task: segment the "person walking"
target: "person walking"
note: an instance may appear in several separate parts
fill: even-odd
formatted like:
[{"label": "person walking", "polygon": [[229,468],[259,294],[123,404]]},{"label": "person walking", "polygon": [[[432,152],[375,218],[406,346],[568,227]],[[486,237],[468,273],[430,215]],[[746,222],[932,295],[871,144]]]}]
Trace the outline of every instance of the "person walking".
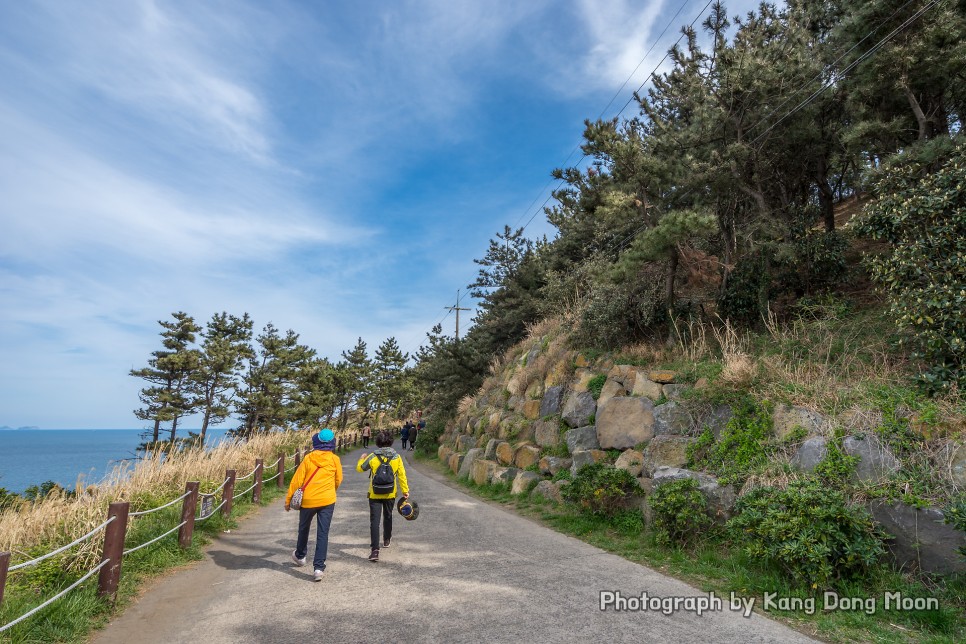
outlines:
[{"label": "person walking", "polygon": [[313,561],[315,582],[321,581],[326,567],[326,563],[329,531],[336,501],[336,492],[343,480],[343,473],[340,459],[333,451],[335,447],[335,436],[331,429],[327,428],[312,436],[313,451],[309,452],[296,470],[290,483],[284,505],[286,512],[290,511],[292,498],[296,490],[303,488],[302,502],[299,511],[299,523],[296,547],[292,554],[292,560],[298,566],[305,566],[310,526],[314,518],[316,522],[316,543]]},{"label": "person walking", "polygon": [[419,431],[417,425],[410,421],[410,432],[409,451],[413,451],[415,446]]},{"label": "person walking", "polygon": [[409,487],[404,464],[402,458],[392,447],[392,436],[387,432],[383,431],[378,433],[375,440],[377,448],[372,454],[363,453],[356,466],[357,472],[370,472],[370,484],[368,493],[370,520],[370,539],[371,551],[368,560],[378,563],[380,550],[379,532],[381,515],[383,526],[382,548],[390,548],[392,533],[392,513],[397,494],[401,492],[403,498],[409,498]]},{"label": "person walking", "polygon": [[368,447],[371,434],[371,425],[367,422],[364,426],[362,431],[363,445],[364,449]]},{"label": "person walking", "polygon": [[410,437],[411,424],[408,420],[403,426],[401,430],[402,450],[406,450],[408,441]]}]

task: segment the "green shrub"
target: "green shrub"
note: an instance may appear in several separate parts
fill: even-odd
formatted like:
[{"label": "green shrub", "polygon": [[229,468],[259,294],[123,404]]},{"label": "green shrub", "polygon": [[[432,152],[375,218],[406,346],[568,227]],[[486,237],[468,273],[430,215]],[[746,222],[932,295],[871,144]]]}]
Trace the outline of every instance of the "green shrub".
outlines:
[{"label": "green shrub", "polygon": [[588,382],[587,389],[592,395],[595,400],[599,399],[603,387],[607,378],[606,374],[599,374],[595,376]]},{"label": "green shrub", "polygon": [[689,463],[694,466],[712,472],[726,483],[740,484],[757,468],[766,463],[770,440],[772,435],[772,405],[766,401],[759,403],[750,398],[745,398],[733,406],[734,414],[716,442],[709,428],[702,433],[697,442],[688,448]]},{"label": "green shrub", "polygon": [[713,522],[707,512],[707,502],[703,494],[699,491],[697,481],[687,478],[666,483],[657,488],[650,497],[649,502],[653,512],[653,520],[658,542],[666,545],[670,544],[688,546],[698,541],[706,532]]},{"label": "green shrub", "polygon": [[827,483],[841,483],[849,479],[854,474],[859,457],[846,455],[841,446],[843,437],[839,432],[832,440],[828,441],[826,447],[826,456],[815,466],[814,474]]},{"label": "green shrub", "polygon": [[628,471],[598,463],[581,466],[570,483],[562,489],[563,499],[575,504],[594,515],[612,518],[624,509],[624,500],[638,489],[637,481]]},{"label": "green shrub", "polygon": [[784,490],[771,487],[759,488],[739,498],[735,508],[736,515],[727,525],[738,541],[744,544],[748,555],[774,566],[785,573],[793,582],[815,588],[827,588],[836,581],[847,581],[859,576],[875,563],[884,551],[883,542],[865,508],[847,505],[843,494],[814,479],[794,481]]},{"label": "green shrub", "polygon": [[889,253],[866,257],[873,279],[887,294],[893,319],[904,336],[902,342],[913,348],[916,356],[924,359],[929,366],[919,377],[929,391],[940,391],[957,385],[960,390],[966,389],[966,317],[961,313],[966,307],[966,137],[959,136],[957,141],[939,140],[913,147],[885,165],[873,178],[871,190],[876,199],[867,205],[857,223],[859,234],[893,244]]},{"label": "green shrub", "polygon": [[[966,493],[960,493],[950,504],[945,513],[945,522],[957,529],[966,532]],[[966,558],[966,546],[959,546],[959,552]]]},{"label": "green shrub", "polygon": [[417,439],[417,449],[421,452],[432,455],[436,453],[439,447],[439,440],[445,431],[445,420],[439,415],[428,416],[426,427],[419,431]]}]

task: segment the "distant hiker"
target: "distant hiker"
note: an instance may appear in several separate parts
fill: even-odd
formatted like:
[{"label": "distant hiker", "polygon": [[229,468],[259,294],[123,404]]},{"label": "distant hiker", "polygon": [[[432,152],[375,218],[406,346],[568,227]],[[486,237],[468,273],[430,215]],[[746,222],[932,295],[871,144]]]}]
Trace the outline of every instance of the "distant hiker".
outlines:
[{"label": "distant hiker", "polygon": [[406,450],[408,441],[409,441],[411,428],[412,426],[408,419],[401,429],[402,450]]},{"label": "distant hiker", "polygon": [[412,447],[414,448],[416,440],[416,436],[422,433],[426,426],[426,421],[420,418],[417,424],[416,428],[416,432],[413,436],[411,442]]},{"label": "distant hiker", "polygon": [[362,431],[363,445],[364,449],[368,447],[371,434],[371,428],[370,423],[367,422],[364,426]]},{"label": "distant hiker", "polygon": [[418,426],[414,424],[410,421],[410,442],[409,440],[410,447],[410,451],[413,451],[415,446],[419,431]]},{"label": "distant hiker", "polygon": [[335,446],[334,433],[329,429],[324,429],[312,437],[314,451],[308,453],[294,474],[289,486],[285,502],[285,510],[290,511],[292,498],[296,490],[304,487],[299,514],[299,523],[296,548],[292,554],[292,559],[299,567],[306,563],[309,530],[314,517],[316,521],[316,544],[313,562],[314,568],[314,581],[321,581],[326,564],[329,530],[336,500],[336,492],[343,479],[342,465],[338,456],[333,453]]},{"label": "distant hiker", "polygon": [[408,499],[409,495],[409,486],[402,457],[391,447],[393,440],[388,432],[382,431],[377,434],[375,441],[377,448],[372,454],[362,453],[356,467],[357,472],[370,472],[370,484],[368,494],[369,501],[371,550],[369,560],[375,562],[379,561],[380,544],[379,539],[380,513],[383,521],[383,535],[382,548],[389,548],[392,534],[392,514],[397,491],[402,493],[402,497]]}]

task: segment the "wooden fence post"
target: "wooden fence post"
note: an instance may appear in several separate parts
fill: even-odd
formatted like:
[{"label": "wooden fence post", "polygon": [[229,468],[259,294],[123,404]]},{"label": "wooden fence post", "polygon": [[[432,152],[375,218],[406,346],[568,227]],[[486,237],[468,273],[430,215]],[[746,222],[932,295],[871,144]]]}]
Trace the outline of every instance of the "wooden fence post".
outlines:
[{"label": "wooden fence post", "polygon": [[260,504],[261,500],[262,490],[263,472],[264,468],[263,463],[263,459],[256,459],[256,465],[254,489],[253,491],[252,500],[253,504]]},{"label": "wooden fence post", "polygon": [[199,489],[199,482],[194,482],[188,481],[185,490],[188,494],[183,501],[181,520],[184,523],[179,530],[179,545],[182,549],[186,549],[191,546]]},{"label": "wooden fence post", "polygon": [[286,486],[284,485],[285,473],[285,456],[284,452],[279,454],[278,466],[277,487],[278,489],[282,489]]},{"label": "wooden fence post", "polygon": [[296,449],[294,458],[294,462],[296,470],[297,470],[301,463],[302,456],[301,449]]},{"label": "wooden fence post", "polygon": [[226,520],[230,518],[232,509],[236,472],[235,470],[230,469],[226,471],[226,477],[227,481],[223,489],[222,499],[224,503],[222,510],[223,516]]},{"label": "wooden fence post", "polygon": [[101,568],[99,573],[98,592],[99,596],[114,601],[119,583],[121,572],[125,539],[129,510],[129,502],[117,502],[109,504],[108,519],[115,519],[105,528],[104,541],[101,562],[109,560],[109,563]]},{"label": "wooden fence post", "polygon": [[0,552],[0,606],[2,603],[11,553],[9,552]]}]

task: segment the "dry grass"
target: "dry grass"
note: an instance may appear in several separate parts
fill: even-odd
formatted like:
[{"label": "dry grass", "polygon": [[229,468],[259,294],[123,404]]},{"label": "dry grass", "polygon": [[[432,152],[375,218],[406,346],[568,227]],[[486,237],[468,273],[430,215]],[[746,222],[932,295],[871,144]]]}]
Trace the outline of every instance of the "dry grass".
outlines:
[{"label": "dry grass", "polygon": [[[118,466],[102,483],[85,487],[80,480],[75,497],[55,491],[38,501],[6,509],[0,515],[0,550],[13,552],[12,564],[37,556],[71,542],[106,520],[108,504],[119,501],[131,501],[131,512],[155,507],[182,494],[186,481],[200,481],[201,492],[216,488],[224,480],[226,469],[235,469],[238,476],[245,476],[254,469],[257,457],[266,461],[266,472],[270,477],[275,472],[269,468],[281,453],[290,454],[297,446],[308,445],[310,435],[305,432],[274,432],[257,436],[246,442],[225,443],[209,451],[193,450],[175,455],[167,459],[157,456],[139,461],[134,467]],[[76,548],[69,566],[87,570],[99,561],[101,540],[95,536]]]}]

